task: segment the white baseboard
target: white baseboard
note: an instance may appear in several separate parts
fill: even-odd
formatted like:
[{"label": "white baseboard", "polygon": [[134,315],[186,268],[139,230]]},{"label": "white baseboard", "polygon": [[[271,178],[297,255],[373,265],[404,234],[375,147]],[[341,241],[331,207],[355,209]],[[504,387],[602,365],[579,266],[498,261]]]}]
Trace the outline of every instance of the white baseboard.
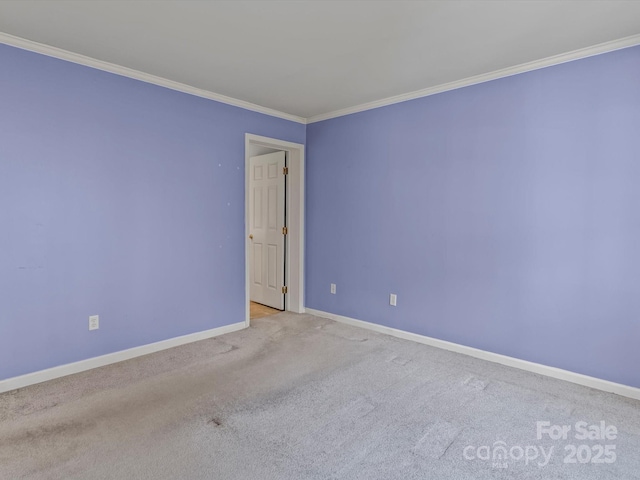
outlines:
[{"label": "white baseboard", "polygon": [[248,327],[244,321],[204,331],[177,337],[116,352],[31,373],[6,379],[0,381],[0,393],[14,390],[35,384],[111,364],[141,356],[182,345],[218,336],[240,330]]},{"label": "white baseboard", "polygon": [[312,315],[330,319],[342,323],[371,330],[377,332],[462,354],[499,364],[578,384],[584,386],[634,399],[640,400],[640,388],[625,385],[565,370],[494,353],[401,330],[351,318],[318,310],[307,308],[306,312]]}]

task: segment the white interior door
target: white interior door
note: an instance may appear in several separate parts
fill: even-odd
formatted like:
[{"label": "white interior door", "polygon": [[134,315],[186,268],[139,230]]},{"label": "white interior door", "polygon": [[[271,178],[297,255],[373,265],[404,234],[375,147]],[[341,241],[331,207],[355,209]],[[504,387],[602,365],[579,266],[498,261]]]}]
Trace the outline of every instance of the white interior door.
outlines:
[{"label": "white interior door", "polygon": [[284,295],[283,291],[285,266],[285,151],[250,157],[250,199],[250,223],[249,228],[251,245],[250,266],[250,300],[284,311]]}]

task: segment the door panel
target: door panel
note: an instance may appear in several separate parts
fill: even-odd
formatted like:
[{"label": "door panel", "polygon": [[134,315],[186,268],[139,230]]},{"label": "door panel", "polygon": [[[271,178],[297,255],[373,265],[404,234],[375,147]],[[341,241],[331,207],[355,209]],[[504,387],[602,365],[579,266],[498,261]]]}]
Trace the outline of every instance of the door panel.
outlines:
[{"label": "door panel", "polygon": [[253,226],[256,228],[262,228],[262,187],[255,187],[253,193],[253,197],[254,201],[253,204]]},{"label": "door panel", "polygon": [[267,284],[269,288],[276,289],[278,280],[277,275],[278,268],[277,267],[278,260],[277,249],[277,245],[268,245],[268,256],[267,260],[268,266],[267,270],[268,278],[268,284]]},{"label": "door panel", "polygon": [[282,310],[284,309],[284,296],[281,289],[284,285],[285,259],[285,237],[282,230],[285,225],[285,176],[283,172],[285,165],[285,152],[277,152],[250,158],[250,195],[249,204],[252,211],[249,216],[250,220],[249,229],[253,246],[250,250],[252,256],[251,261],[250,300],[263,304]]},{"label": "door panel", "polygon": [[253,273],[254,271],[253,281],[258,287],[262,287],[262,257],[263,245],[259,243],[254,243],[253,254]]},{"label": "door panel", "polygon": [[277,200],[278,186],[268,186],[268,199],[267,203],[268,217],[268,227],[271,231],[277,229],[278,214],[279,206]]}]

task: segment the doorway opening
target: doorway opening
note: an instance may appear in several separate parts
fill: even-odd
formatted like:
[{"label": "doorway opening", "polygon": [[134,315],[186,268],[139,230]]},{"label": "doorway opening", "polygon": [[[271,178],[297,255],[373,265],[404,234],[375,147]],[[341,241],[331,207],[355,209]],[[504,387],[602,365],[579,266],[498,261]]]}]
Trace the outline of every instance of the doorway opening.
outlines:
[{"label": "doorway opening", "polygon": [[[288,232],[286,219],[287,161],[287,151],[276,151],[249,158],[249,240],[251,245],[249,258],[250,282],[250,301],[283,312],[286,290],[286,252],[285,245]],[[251,313],[250,318],[256,317]]]},{"label": "doorway opening", "polygon": [[250,320],[255,320],[253,319],[261,318],[279,313],[282,311],[251,301],[250,302]]},{"label": "doorway opening", "polygon": [[[283,310],[304,313],[304,307],[304,145],[251,134],[245,134],[245,280],[246,322],[249,327],[251,318],[257,318],[273,312],[269,309],[251,301],[253,295],[258,302],[269,304]],[[279,208],[268,209],[270,202],[273,206],[279,203]],[[280,181],[276,179],[275,173],[281,174]],[[261,217],[256,220],[256,212],[260,212]],[[256,227],[271,226],[270,230]],[[284,260],[281,272],[279,261]],[[284,186],[281,193],[279,185]],[[272,261],[278,257],[277,264]]]}]

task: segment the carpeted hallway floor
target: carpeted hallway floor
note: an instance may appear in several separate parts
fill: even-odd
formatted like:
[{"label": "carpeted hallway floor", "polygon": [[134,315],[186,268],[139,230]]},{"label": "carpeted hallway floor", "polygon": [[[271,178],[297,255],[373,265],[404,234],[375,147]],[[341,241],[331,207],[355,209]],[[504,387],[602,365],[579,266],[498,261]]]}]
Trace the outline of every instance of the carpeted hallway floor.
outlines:
[{"label": "carpeted hallway floor", "polygon": [[[601,392],[306,315],[283,313],[253,321],[252,328],[0,395],[0,479],[364,479],[459,479],[469,480],[492,479],[640,479],[640,402]],[[573,430],[567,440],[536,439],[536,421],[568,426],[583,421],[593,424],[603,421],[618,428],[616,440],[575,440]],[[587,444],[589,452],[582,448],[580,459],[589,457],[590,463],[564,464],[568,444]],[[612,463],[592,463],[600,444],[615,444],[616,461]],[[488,451],[492,457],[498,441],[503,441],[509,452],[506,460],[485,460]]]}]

